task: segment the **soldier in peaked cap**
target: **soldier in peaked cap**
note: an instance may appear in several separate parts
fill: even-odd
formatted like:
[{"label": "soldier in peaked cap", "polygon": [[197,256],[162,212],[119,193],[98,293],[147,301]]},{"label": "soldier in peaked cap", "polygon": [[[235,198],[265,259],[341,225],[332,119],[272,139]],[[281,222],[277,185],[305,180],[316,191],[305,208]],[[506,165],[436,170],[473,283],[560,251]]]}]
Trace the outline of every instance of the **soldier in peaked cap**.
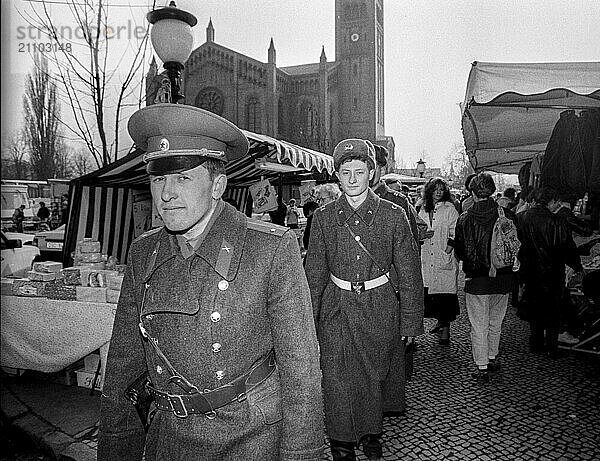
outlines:
[{"label": "soldier in peaked cap", "polygon": [[[165,226],[145,233],[132,243],[115,319],[102,396],[98,460],[191,460],[321,460],[323,439],[321,377],[315,328],[311,315],[310,292],[304,275],[296,235],[283,227],[251,221],[221,199],[226,186],[225,163],[246,155],[249,146],[243,133],[229,121],[196,107],[160,103],[137,111],[129,120],[129,131],[136,144],[143,149],[154,205]],[[133,389],[152,398],[151,415],[142,421],[126,395]],[[149,384],[137,386],[138,378],[147,372]]]},{"label": "soldier in peaked cap", "polygon": [[[393,366],[399,360],[396,355],[404,353],[404,341],[423,332],[423,289],[418,249],[404,210],[395,204],[379,198],[368,186],[374,175],[376,159],[373,145],[361,139],[346,139],[334,148],[334,163],[343,193],[340,198],[318,209],[314,215],[305,267],[312,298],[313,310],[320,347],[327,434],[330,438],[333,460],[355,460],[355,446],[360,445],[370,460],[381,459],[382,449],[380,438],[384,411],[403,411],[403,397],[393,385],[403,379],[403,371]],[[390,281],[390,273],[394,269],[398,274],[397,281]]]}]

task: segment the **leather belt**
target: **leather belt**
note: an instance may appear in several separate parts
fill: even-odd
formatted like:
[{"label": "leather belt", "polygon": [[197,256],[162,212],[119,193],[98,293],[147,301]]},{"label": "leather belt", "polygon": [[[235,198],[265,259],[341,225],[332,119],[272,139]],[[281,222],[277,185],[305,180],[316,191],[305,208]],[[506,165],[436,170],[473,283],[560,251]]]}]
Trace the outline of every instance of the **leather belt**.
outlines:
[{"label": "leather belt", "polygon": [[330,278],[335,285],[344,290],[352,291],[358,294],[363,292],[383,285],[389,281],[389,272],[385,274],[374,279],[361,282],[352,282],[340,279],[332,274],[330,272]]},{"label": "leather belt", "polygon": [[244,400],[248,391],[265,381],[276,369],[274,350],[271,350],[265,359],[234,380],[216,389],[188,394],[172,394],[158,390],[148,384],[147,387],[150,394],[153,398],[157,409],[172,412],[178,417],[184,418],[191,414],[203,414],[212,420],[216,415],[214,410],[236,401],[240,402]]}]

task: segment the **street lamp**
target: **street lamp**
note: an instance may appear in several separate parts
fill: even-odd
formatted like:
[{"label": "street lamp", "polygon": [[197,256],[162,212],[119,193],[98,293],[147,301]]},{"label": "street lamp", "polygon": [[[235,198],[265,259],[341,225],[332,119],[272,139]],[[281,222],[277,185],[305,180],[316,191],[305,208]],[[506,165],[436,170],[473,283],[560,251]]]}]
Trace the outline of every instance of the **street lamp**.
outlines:
[{"label": "street lamp", "polygon": [[416,170],[419,175],[421,178],[423,177],[426,170],[426,166],[425,161],[422,160],[424,159],[420,159],[417,163]]},{"label": "street lamp", "polygon": [[193,43],[193,36],[191,28],[197,24],[197,20],[195,16],[176,7],[175,2],[171,1],[169,6],[151,11],[147,14],[147,19],[153,26],[151,32],[151,42],[156,53],[161,60],[169,78],[171,90],[170,98],[172,103],[176,103],[185,97],[180,93],[181,81],[181,72],[184,67],[183,63],[187,61],[192,51]]}]

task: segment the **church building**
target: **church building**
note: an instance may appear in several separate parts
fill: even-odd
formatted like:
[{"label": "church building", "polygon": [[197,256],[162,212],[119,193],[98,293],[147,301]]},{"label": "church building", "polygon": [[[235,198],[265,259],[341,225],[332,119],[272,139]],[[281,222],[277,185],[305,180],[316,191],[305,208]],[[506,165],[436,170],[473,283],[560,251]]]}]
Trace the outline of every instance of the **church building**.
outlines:
[{"label": "church building", "polygon": [[[241,128],[253,132],[263,134],[329,154],[340,140],[351,137],[367,139],[387,147],[393,161],[394,145],[393,138],[385,136],[384,117],[384,29],[383,0],[335,0],[335,60],[329,62],[323,47],[318,62],[278,68],[274,40],[269,42],[267,63],[262,62],[222,46],[215,41],[215,30],[211,19],[206,29],[206,42],[193,51],[185,65],[182,77],[182,91],[185,96],[185,103],[209,110],[231,121]],[[147,76],[146,93],[148,106],[156,102],[161,78],[154,60]]]}]

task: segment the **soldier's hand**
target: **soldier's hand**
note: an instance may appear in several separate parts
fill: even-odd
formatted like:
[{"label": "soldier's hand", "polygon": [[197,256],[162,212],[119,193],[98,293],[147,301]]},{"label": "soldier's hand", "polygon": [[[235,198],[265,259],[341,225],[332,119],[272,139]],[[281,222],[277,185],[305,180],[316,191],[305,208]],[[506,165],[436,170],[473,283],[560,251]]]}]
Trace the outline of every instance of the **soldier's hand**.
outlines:
[{"label": "soldier's hand", "polygon": [[434,234],[434,231],[432,230],[427,230],[424,235],[424,238],[427,239],[432,238]]},{"label": "soldier's hand", "polygon": [[414,341],[414,337],[406,336],[402,336],[402,341],[404,341],[406,346],[407,346],[413,343]]}]

